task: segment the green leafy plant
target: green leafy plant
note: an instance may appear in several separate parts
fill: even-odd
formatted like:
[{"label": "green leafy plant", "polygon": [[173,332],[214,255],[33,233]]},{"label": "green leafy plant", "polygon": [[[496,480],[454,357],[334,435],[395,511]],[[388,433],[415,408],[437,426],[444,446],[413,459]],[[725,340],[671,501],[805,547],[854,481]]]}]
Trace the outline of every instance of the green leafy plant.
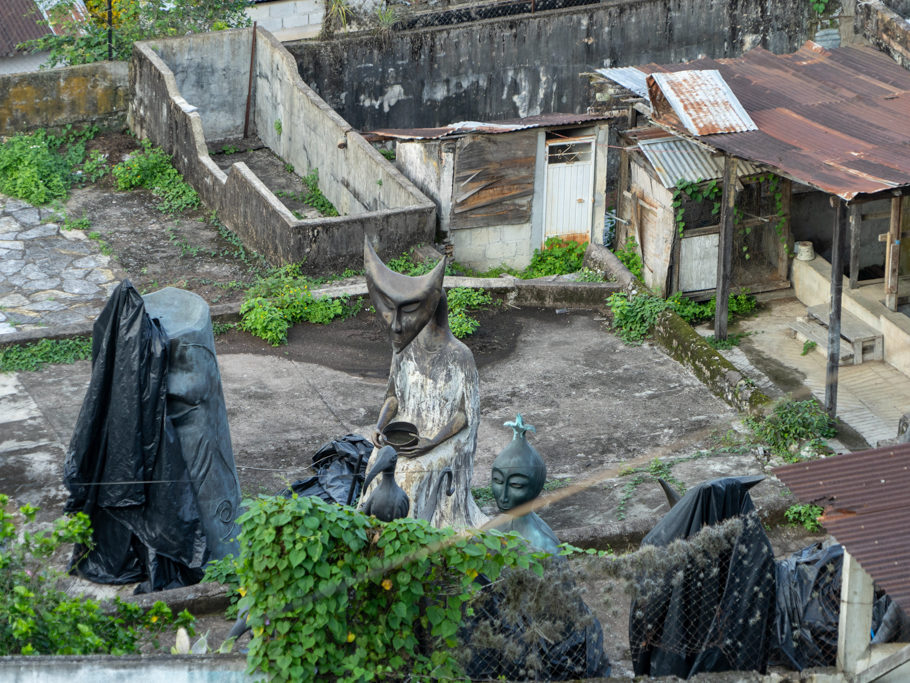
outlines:
[{"label": "green leafy plant", "polygon": [[788,400],[777,403],[770,414],[765,417],[748,417],[745,421],[755,438],[769,447],[772,453],[790,462],[800,461],[799,448],[805,441],[813,442],[814,450],[824,446],[823,439],[835,437],[837,433],[836,421],[825,413],[821,405],[813,399],[801,401]]},{"label": "green leafy plant", "polygon": [[672,205],[675,211],[675,220],[679,236],[682,237],[686,226],[685,217],[685,201],[687,200],[698,203],[709,200],[712,204],[711,216],[719,216],[721,209],[721,200],[723,192],[722,185],[715,179],[707,182],[700,178],[695,181],[678,180],[674,188],[672,200]]},{"label": "green leafy plant", "polygon": [[311,172],[302,178],[303,183],[306,189],[306,193],[301,201],[306,204],[318,210],[325,216],[339,216],[338,212],[334,205],[325,197],[319,187],[319,180],[318,169],[314,168]]},{"label": "green leafy plant", "polygon": [[806,356],[817,347],[817,342],[807,339],[803,344],[801,355]]},{"label": "green leafy plant", "polygon": [[149,140],[142,140],[142,152],[133,153],[129,158],[115,166],[112,171],[118,190],[128,190],[141,187],[149,190],[160,200],[157,208],[164,212],[173,213],[198,207],[200,202],[198,194],[184,180],[172,163],[169,155],[159,148],[153,147]]},{"label": "green leafy plant", "polygon": [[661,298],[648,293],[639,293],[631,295],[625,292],[617,292],[607,298],[607,304],[613,313],[612,326],[617,335],[628,344],[640,344],[649,334],[661,312],[667,308],[667,302]]},{"label": "green leafy plant", "polygon": [[641,257],[638,252],[639,246],[636,240],[630,236],[626,241],[622,248],[618,249],[614,252],[617,257],[636,278],[641,279],[643,274],[643,265]]},{"label": "green leafy plant", "polygon": [[227,155],[232,155],[238,153],[240,150],[236,146],[232,145],[227,145],[222,147],[221,153]]},{"label": "green leafy plant", "polygon": [[460,287],[451,289],[447,292],[448,312],[448,318],[450,329],[456,338],[463,338],[474,333],[479,326],[479,322],[466,312],[489,305],[493,302],[493,297],[483,290],[474,288]]},{"label": "green leafy plant", "polygon": [[741,341],[748,333],[730,333],[725,340],[717,340],[714,335],[710,335],[704,339],[714,348],[720,350],[727,350],[739,345]]},{"label": "green leafy plant", "polygon": [[[714,318],[716,307],[716,298],[714,297],[705,302],[696,302],[684,296],[679,291],[667,298],[667,305],[691,325],[697,324]],[[743,289],[737,293],[731,294],[728,300],[728,313],[731,317],[744,316],[754,311],[758,307],[756,298]]]},{"label": "green leafy plant", "polygon": [[344,682],[382,680],[464,677],[455,655],[457,635],[467,603],[480,588],[475,579],[480,574],[495,582],[505,567],[517,567],[543,574],[540,556],[529,553],[526,542],[515,535],[436,528],[421,519],[405,518],[385,524],[352,508],[327,504],[316,497],[262,497],[247,502],[247,510],[238,521],[242,528],[237,573],[241,609],[249,608],[248,622],[253,632],[247,659],[250,671],[260,671],[275,681],[299,681],[317,678]]},{"label": "green leafy plant", "polygon": [[[114,0],[114,18],[112,34],[112,55],[114,60],[126,61],[130,58],[133,42],[168,36],[176,36],[251,25],[246,12],[247,0],[170,0],[166,2],[146,2],[142,0]],[[19,47],[35,52],[49,52],[48,60],[41,67],[48,68],[60,65],[76,65],[108,60],[106,3],[102,0],[88,0],[89,14],[73,11],[74,0],[64,0],[48,6],[49,21],[54,27],[54,32],[24,43]]]},{"label": "green leafy plant", "polygon": [[576,275],[576,281],[583,282],[604,282],[604,275],[598,271],[585,267],[583,267]]},{"label": "green leafy plant", "polygon": [[88,155],[82,166],[82,178],[84,182],[93,183],[97,182],[109,173],[110,169],[108,162],[107,155],[98,150],[91,150]]},{"label": "green leafy plant", "polygon": [[396,149],[379,148],[379,153],[389,161],[395,161],[396,157]]},{"label": "green leafy plant", "polygon": [[89,230],[92,224],[85,213],[80,219],[71,219],[67,217],[61,225],[61,230],[72,230],[76,229],[81,230]]},{"label": "green leafy plant", "polygon": [[830,0],[812,0],[811,3],[813,9],[817,14],[821,15],[825,13]]},{"label": "green leafy plant", "polygon": [[22,134],[13,136],[0,144],[0,193],[26,200],[31,204],[42,205],[52,201],[65,199],[70,188],[77,179],[76,172],[85,159],[85,142],[97,134],[97,127],[89,127],[76,132],[69,128],[61,135],[53,135],[42,129],[28,135]]},{"label": "green leafy plant", "polygon": [[96,242],[99,246],[101,253],[109,256],[114,252],[110,246],[97,231],[92,231],[87,234],[87,236],[89,239]]},{"label": "green leafy plant", "polygon": [[814,504],[794,504],[787,509],[784,514],[789,523],[794,526],[801,526],[810,532],[817,532],[821,530],[821,524],[818,519],[822,515],[824,511],[822,507]]},{"label": "green leafy plant", "polygon": [[69,339],[43,339],[32,343],[11,345],[0,348],[0,372],[39,371],[49,364],[71,364],[77,361],[90,358],[92,349],[92,339],[87,337],[76,337]]},{"label": "green leafy plant", "polygon": [[273,124],[274,129],[276,133],[280,136],[282,133],[283,128],[282,123],[280,119],[276,119]]},{"label": "green leafy plant", "polygon": [[542,249],[535,250],[529,265],[523,272],[521,278],[527,279],[552,275],[570,274],[582,269],[583,259],[587,246],[587,242],[581,243],[555,237],[551,237],[546,240]]},{"label": "green leafy plant", "polygon": [[117,599],[107,608],[93,600],[67,594],[63,589],[64,577],[51,568],[50,560],[66,543],[91,544],[90,520],[83,512],[57,519],[52,527],[34,531],[27,527],[35,521],[38,508],[28,505],[19,508],[17,513],[9,510],[10,498],[0,493],[0,645],[0,655],[126,653],[136,652],[142,642],[149,641],[158,646],[158,637],[166,629],[192,626],[193,618],[186,610],[175,617],[169,607],[158,600],[148,611]]}]

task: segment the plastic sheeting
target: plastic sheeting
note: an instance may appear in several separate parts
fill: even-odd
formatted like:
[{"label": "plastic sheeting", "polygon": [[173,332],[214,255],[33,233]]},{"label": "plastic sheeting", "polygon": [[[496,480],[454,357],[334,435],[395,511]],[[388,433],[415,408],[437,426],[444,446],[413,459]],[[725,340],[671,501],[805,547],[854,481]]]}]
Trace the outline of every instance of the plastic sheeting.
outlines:
[{"label": "plastic sheeting", "polygon": [[282,495],[289,496],[295,493],[301,496],[317,496],[330,503],[347,504],[352,478],[356,472],[359,476],[355,482],[352,505],[356,505],[361,492],[363,477],[373,446],[370,441],[357,434],[349,434],[326,443],[317,450],[312,459],[316,475],[294,482],[289,489],[282,491]]},{"label": "plastic sheeting", "polygon": [[66,456],[63,480],[70,493],[65,512],[83,511],[91,517],[93,548],[75,547],[69,571],[95,582],[118,584],[142,581],[137,593],[197,583],[201,578],[208,553],[195,495],[176,433],[166,409],[169,340],[163,330],[146,315],[143,299],[127,279],[114,292],[93,327],[92,376]]},{"label": "plastic sheeting", "polygon": [[705,563],[692,562],[668,572],[662,569],[639,578],[639,598],[631,606],[629,633],[635,675],[690,677],[698,673],[734,670],[766,671],[770,647],[774,604],[775,570],[772,547],[754,512],[754,505],[747,491],[763,477],[730,477],[703,483],[689,490],[642,541],[642,545],[665,546],[678,539],[687,539],[706,527],[737,516],[744,517],[744,527],[728,548]]}]

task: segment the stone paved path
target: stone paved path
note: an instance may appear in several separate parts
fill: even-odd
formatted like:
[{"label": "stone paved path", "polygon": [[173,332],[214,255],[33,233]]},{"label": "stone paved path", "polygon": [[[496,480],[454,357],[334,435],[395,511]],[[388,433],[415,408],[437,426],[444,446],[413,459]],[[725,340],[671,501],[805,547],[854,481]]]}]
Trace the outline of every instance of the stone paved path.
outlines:
[{"label": "stone paved path", "polygon": [[119,282],[112,259],[101,252],[101,244],[90,239],[82,230],[62,230],[54,211],[47,208],[37,208],[23,201],[0,195],[0,334],[48,326],[94,321],[111,292]]}]

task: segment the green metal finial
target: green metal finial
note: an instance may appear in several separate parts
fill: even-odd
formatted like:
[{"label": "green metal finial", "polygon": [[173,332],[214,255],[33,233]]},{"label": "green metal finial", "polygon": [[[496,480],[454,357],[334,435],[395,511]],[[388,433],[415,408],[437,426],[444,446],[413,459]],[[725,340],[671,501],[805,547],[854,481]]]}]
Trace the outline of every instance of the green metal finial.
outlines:
[{"label": "green metal finial", "polygon": [[513,429],[513,440],[515,439],[524,438],[525,432],[529,431],[537,433],[533,425],[525,425],[521,414],[519,413],[514,421],[510,422],[505,422],[504,425]]}]

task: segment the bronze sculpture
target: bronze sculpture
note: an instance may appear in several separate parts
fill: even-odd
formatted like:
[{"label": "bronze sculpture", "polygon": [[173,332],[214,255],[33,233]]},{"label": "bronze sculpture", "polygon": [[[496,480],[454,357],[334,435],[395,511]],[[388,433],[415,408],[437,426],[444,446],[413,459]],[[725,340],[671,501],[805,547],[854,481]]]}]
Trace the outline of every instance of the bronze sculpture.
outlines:
[{"label": "bronze sculpture", "polygon": [[522,417],[519,413],[514,422],[506,422],[504,426],[513,428],[513,439],[497,456],[493,463],[491,488],[499,510],[511,516],[507,521],[494,527],[502,531],[515,531],[536,548],[554,554],[559,552],[559,541],[549,526],[533,511],[520,515],[514,515],[510,512],[535,499],[540,493],[546,481],[546,466],[540,454],[526,441],[526,431],[536,431],[533,426],[524,424]]},{"label": "bronze sculpture", "polygon": [[410,505],[408,496],[395,481],[395,473],[397,462],[397,452],[390,446],[384,446],[378,451],[373,468],[367,476],[364,485],[365,490],[375,477],[381,473],[382,478],[378,486],[374,488],[369,498],[363,505],[363,511],[369,515],[374,515],[379,519],[386,522],[407,516]]},{"label": "bronze sculpture", "polygon": [[[412,423],[417,436],[395,445],[398,455],[397,480],[411,500],[410,516],[421,517],[438,502],[431,521],[435,526],[478,527],[486,520],[470,494],[479,418],[479,378],[471,351],[452,334],[449,328],[446,298],[443,289],[444,259],[427,275],[412,277],[400,274],[386,268],[366,237],[364,248],[366,279],[372,302],[388,330],[393,352],[387,393],[371,438],[377,449],[388,444],[384,431],[393,422]],[[437,501],[432,500],[441,488],[438,480],[444,476],[454,476],[449,488],[454,493]],[[370,461],[376,461],[375,449]],[[451,475],[443,474],[450,467]]]}]

